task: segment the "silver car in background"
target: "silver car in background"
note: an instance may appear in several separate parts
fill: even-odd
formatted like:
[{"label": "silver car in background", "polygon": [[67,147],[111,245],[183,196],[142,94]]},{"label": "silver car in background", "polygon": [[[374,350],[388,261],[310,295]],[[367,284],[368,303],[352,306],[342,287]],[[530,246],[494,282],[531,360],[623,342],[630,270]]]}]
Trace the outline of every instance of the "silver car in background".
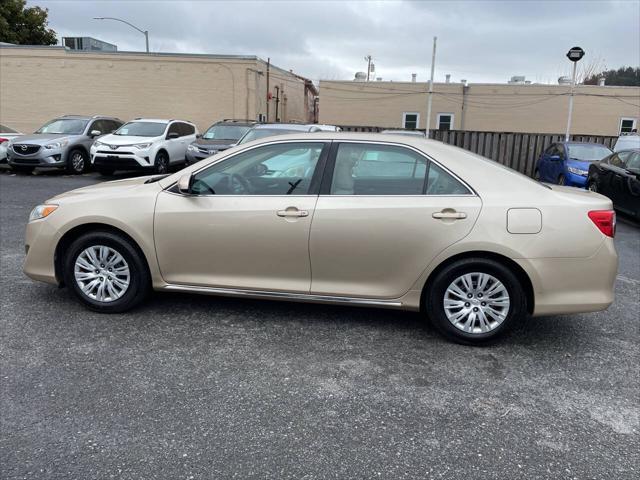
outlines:
[{"label": "silver car in background", "polygon": [[12,170],[24,173],[30,173],[37,167],[43,167],[65,169],[68,173],[79,174],[87,171],[90,165],[89,158],[89,151],[95,139],[103,135],[113,132],[124,123],[117,118],[104,116],[92,116],[66,115],[49,121],[31,135],[25,135],[10,141],[7,150],[9,164]]}]

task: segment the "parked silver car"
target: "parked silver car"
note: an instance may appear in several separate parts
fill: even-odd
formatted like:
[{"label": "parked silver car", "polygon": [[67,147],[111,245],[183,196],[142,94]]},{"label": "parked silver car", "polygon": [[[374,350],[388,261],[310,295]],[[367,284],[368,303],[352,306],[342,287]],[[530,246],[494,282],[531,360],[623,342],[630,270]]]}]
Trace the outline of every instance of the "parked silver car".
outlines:
[{"label": "parked silver car", "polygon": [[10,141],[7,148],[8,162],[12,169],[19,172],[30,173],[37,167],[49,167],[66,169],[69,173],[78,174],[85,172],[90,167],[89,152],[91,146],[96,138],[114,131],[124,123],[117,118],[102,116],[90,116],[66,115],[50,121],[31,135],[25,135]]}]

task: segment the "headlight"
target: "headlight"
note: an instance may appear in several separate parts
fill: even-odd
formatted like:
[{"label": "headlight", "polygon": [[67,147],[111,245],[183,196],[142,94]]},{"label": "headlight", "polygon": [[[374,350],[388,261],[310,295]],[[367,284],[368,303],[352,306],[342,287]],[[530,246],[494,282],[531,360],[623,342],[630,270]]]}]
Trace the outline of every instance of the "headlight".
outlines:
[{"label": "headlight", "polygon": [[144,149],[148,148],[153,144],[149,143],[144,143],[140,144],[134,144],[133,146],[138,149]]},{"label": "headlight", "polygon": [[104,146],[105,144],[101,142],[96,140],[93,145],[97,147]]},{"label": "headlight", "polygon": [[57,149],[62,148],[69,144],[69,140],[67,139],[63,139],[65,140],[62,140],[44,145],[45,150],[46,149]]},{"label": "headlight", "polygon": [[197,149],[198,148],[194,145],[189,145],[187,148],[187,150],[192,151],[196,151]]},{"label": "headlight", "polygon": [[573,174],[586,177],[588,174],[588,172],[589,171],[578,168],[572,167],[568,167],[568,171]]},{"label": "headlight", "polygon": [[57,209],[59,205],[46,204],[42,204],[44,205],[39,205],[34,208],[31,212],[29,216],[29,222],[47,217]]}]

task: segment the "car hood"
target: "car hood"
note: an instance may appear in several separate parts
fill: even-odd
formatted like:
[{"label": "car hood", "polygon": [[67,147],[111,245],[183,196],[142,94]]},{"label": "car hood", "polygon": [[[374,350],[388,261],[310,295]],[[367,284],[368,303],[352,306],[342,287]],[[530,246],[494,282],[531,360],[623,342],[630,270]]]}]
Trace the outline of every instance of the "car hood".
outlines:
[{"label": "car hood", "polygon": [[30,144],[43,145],[49,143],[54,140],[57,140],[65,138],[73,138],[78,137],[78,135],[58,134],[32,134],[30,135],[22,135],[15,139],[19,143],[26,143]]},{"label": "car hood", "polygon": [[136,136],[114,135],[110,134],[99,138],[98,141],[105,144],[122,146],[123,145],[128,145],[146,143],[152,143],[161,137],[148,137]]},{"label": "car hood", "polygon": [[145,176],[99,183],[94,185],[83,187],[60,194],[48,200],[47,203],[58,203],[70,200],[82,198],[83,199],[90,195],[93,196],[100,196],[113,197],[135,188],[145,185],[156,185],[159,190],[160,187],[157,182],[148,182],[160,176],[157,175]]},{"label": "car hood", "polygon": [[227,147],[235,144],[239,140],[225,139],[205,139],[201,138],[191,143],[194,145],[211,147],[215,147],[212,149],[217,149],[220,147]]}]

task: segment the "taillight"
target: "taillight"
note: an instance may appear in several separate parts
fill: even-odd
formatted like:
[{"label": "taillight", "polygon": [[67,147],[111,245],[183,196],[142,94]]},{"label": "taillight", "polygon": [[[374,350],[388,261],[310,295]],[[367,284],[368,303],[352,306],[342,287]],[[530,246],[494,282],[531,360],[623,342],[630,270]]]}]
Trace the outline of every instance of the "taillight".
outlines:
[{"label": "taillight", "polygon": [[3,142],[8,142],[9,140],[9,139],[1,137],[0,138],[0,144],[5,143]]},{"label": "taillight", "polygon": [[615,211],[611,210],[599,210],[595,211],[589,211],[588,216],[603,234],[612,238],[615,236],[616,224],[616,216]]}]

